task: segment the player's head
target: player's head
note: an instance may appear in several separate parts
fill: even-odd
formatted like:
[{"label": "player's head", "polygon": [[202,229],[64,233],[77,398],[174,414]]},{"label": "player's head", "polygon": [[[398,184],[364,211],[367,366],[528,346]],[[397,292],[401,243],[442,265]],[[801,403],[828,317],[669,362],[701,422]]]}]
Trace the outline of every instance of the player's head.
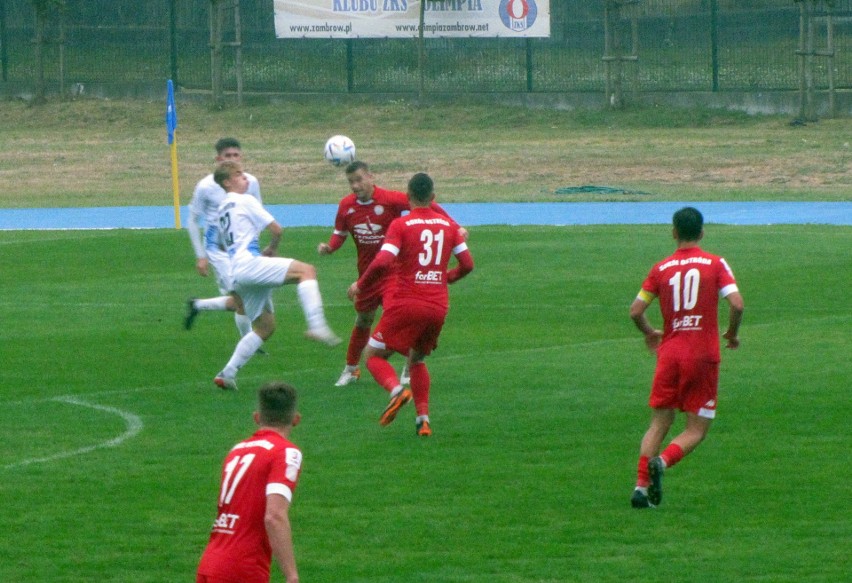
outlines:
[{"label": "player's head", "polygon": [[425,173],[417,173],[408,181],[408,196],[410,201],[413,206],[428,206],[434,198],[434,185],[433,181],[429,175]]},{"label": "player's head", "polygon": [[372,197],[374,190],[375,182],[369,168],[368,164],[359,160],[352,162],[345,167],[345,172],[350,188],[359,200],[364,201],[369,201]]},{"label": "player's head", "polygon": [[691,242],[697,241],[701,239],[703,232],[703,216],[698,210],[692,207],[684,207],[673,214],[673,225],[675,237],[678,241]]},{"label": "player's head", "polygon": [[233,160],[240,161],[242,156],[240,143],[236,138],[228,137],[223,137],[216,142],[215,147],[217,153],[216,160],[220,162],[227,160]]},{"label": "player's head", "polygon": [[294,425],[298,423],[299,417],[297,410],[297,396],[295,387],[280,381],[272,381],[263,385],[258,392],[258,410],[256,416],[257,423],[262,426],[283,427]]},{"label": "player's head", "polygon": [[217,165],[214,171],[213,176],[214,181],[227,192],[236,192],[242,194],[247,190],[248,185],[248,181],[242,170],[242,166],[238,161],[230,160],[226,160]]}]

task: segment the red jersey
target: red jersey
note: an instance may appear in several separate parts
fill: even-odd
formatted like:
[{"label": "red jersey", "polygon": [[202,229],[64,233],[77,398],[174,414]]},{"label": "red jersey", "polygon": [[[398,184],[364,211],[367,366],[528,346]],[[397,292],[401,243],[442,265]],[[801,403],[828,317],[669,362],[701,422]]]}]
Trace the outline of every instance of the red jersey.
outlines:
[{"label": "red jersey", "polygon": [[279,494],[291,501],[301,469],[302,455],[300,450],[277,432],[262,428],[246,440],[234,446],[224,460],[217,517],[198,569],[198,574],[230,581],[268,583],[270,575],[271,549],[264,523],[267,495]]},{"label": "red jersey", "polygon": [[410,210],[407,195],[403,192],[388,190],[375,186],[372,198],[369,202],[360,202],[354,193],[349,194],[340,201],[336,217],[333,236],[341,238],[336,246],[334,239],[330,243],[333,249],[339,248],[346,236],[351,232],[357,251],[357,266],[359,276],[363,273],[380,250],[389,225],[404,212]]},{"label": "red jersey", "polygon": [[[677,250],[673,255],[656,264],[651,270],[642,285],[643,292],[659,297],[660,307],[664,321],[664,332],[660,350],[673,350],[684,357],[719,362],[721,358],[718,323],[718,300],[738,291],[733,273],[723,258],[705,252],[696,246]],[[654,299],[646,297],[640,291],[640,298],[647,300]]]},{"label": "red jersey", "polygon": [[[455,221],[431,208],[414,208],[409,215],[397,219],[390,225],[381,250],[395,257],[395,292],[387,301],[386,310],[394,306],[415,304],[428,305],[445,312],[448,308],[448,285],[473,270],[473,261],[466,244],[459,231],[460,227]],[[378,269],[370,268],[362,277],[358,287],[369,285],[370,281],[380,276]],[[448,271],[448,265],[452,254],[459,258],[459,267]],[[373,265],[379,267],[385,262],[380,256]]]},{"label": "red jersey", "polygon": [[[406,193],[390,190],[375,186],[371,200],[364,202],[359,201],[354,193],[350,193],[340,201],[335,221],[334,231],[329,244],[333,251],[340,248],[348,234],[352,233],[357,252],[357,266],[359,277],[364,272],[380,250],[389,225],[411,208]],[[441,214],[449,216],[439,205],[432,203],[431,208]]]}]

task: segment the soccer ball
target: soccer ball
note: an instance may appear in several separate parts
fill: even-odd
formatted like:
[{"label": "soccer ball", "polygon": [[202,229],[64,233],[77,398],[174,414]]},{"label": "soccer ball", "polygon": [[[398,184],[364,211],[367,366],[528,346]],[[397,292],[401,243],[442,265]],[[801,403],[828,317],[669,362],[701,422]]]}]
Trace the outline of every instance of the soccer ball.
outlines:
[{"label": "soccer ball", "polygon": [[356,149],[352,140],[346,136],[340,135],[335,135],[328,139],[324,148],[324,155],[326,160],[335,166],[344,166],[355,160]]}]

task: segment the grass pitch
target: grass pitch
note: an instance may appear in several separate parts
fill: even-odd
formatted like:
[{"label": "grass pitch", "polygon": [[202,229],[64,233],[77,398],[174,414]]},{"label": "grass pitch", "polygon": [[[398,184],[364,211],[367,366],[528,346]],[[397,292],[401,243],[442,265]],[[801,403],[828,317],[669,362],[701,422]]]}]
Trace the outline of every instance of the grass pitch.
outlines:
[{"label": "grass pitch", "polygon": [[[387,429],[376,423],[387,396],[367,375],[354,387],[334,388],[346,347],[328,349],[302,340],[304,324],[291,287],[277,292],[279,329],[267,345],[269,358],[255,357],[240,373],[237,393],[221,393],[210,381],[230,355],[237,335],[230,315],[203,313],[190,333],[181,328],[185,297],[214,294],[214,283],[196,276],[185,231],[0,232],[0,295],[3,305],[0,434],[0,495],[6,503],[0,549],[0,582],[190,582],[214,516],[219,464],[228,447],[251,432],[255,388],[268,379],[281,378],[299,387],[304,421],[292,434],[306,456],[292,511],[297,558],[303,582],[618,582],[644,580],[828,582],[844,580],[852,522],[848,506],[850,312],[848,306],[850,228],[809,226],[731,227],[708,225],[705,247],[729,259],[747,302],[741,350],[723,354],[719,414],[705,444],[666,475],[664,503],[654,511],[635,511],[629,507],[639,441],[649,418],[646,402],[653,364],[626,311],[650,265],[673,249],[665,227],[474,228],[470,242],[478,270],[450,290],[452,306],[440,347],[431,359],[433,438],[416,439],[410,407]],[[354,276],[353,247],[320,259],[313,250],[329,229],[290,229],[285,233],[283,253],[316,263],[329,319],[340,334],[347,335],[355,316],[344,292]]]}]

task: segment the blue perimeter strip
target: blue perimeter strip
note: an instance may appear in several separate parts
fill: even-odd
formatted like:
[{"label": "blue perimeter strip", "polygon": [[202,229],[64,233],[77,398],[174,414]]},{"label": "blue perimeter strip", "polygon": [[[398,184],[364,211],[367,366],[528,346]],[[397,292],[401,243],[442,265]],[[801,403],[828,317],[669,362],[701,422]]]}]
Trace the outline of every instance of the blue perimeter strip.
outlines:
[{"label": "blue perimeter strip", "polygon": [[[739,225],[801,224],[852,225],[852,202],[612,202],[590,203],[556,202],[552,203],[448,203],[441,205],[463,226],[492,225],[552,225],[669,224],[673,213],[684,206],[694,206],[702,212],[707,223]],[[29,209],[0,209],[0,230],[129,229],[174,228],[174,208],[170,206],[150,207],[108,207]],[[267,205],[268,209],[283,227],[333,226],[337,204],[312,204],[308,205]],[[188,214],[186,207],[181,207],[181,225],[186,227]]]}]

